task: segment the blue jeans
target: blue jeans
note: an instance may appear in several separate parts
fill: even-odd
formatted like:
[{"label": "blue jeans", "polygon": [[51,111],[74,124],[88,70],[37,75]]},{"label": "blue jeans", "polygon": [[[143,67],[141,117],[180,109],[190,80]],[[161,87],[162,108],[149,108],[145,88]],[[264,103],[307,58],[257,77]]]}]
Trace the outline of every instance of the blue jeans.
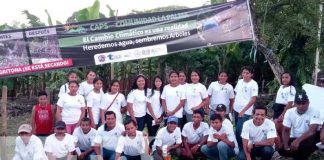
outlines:
[{"label": "blue jeans", "polygon": [[208,145],[203,145],[201,148],[201,152],[207,157],[210,159],[214,160],[215,159],[224,160],[228,160],[230,158],[235,156],[235,153],[234,148],[230,148],[227,144],[221,141],[219,142],[213,146],[211,147],[206,146]]},{"label": "blue jeans", "polygon": [[105,160],[115,160],[115,151],[110,150],[103,148],[102,152],[103,158]]},{"label": "blue jeans", "polygon": [[235,134],[237,141],[239,149],[240,154],[239,155],[243,157],[244,153],[242,142],[242,140],[241,135],[244,122],[245,122],[250,119],[250,115],[246,115],[245,113],[242,117],[237,116],[240,114],[238,112],[234,111],[235,123],[236,131],[235,129]]},{"label": "blue jeans", "polygon": [[274,150],[272,146],[265,146],[261,147],[254,147],[251,151],[251,158],[254,159],[257,157],[261,157],[262,160],[271,160],[274,152]]}]

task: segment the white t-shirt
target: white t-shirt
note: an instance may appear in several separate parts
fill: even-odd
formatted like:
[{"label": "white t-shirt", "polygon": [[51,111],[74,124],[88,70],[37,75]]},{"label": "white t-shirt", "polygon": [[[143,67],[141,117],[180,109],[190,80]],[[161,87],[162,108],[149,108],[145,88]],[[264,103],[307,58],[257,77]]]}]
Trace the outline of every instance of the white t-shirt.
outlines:
[{"label": "white t-shirt", "polygon": [[243,125],[241,136],[243,138],[248,140],[252,142],[258,142],[269,139],[278,137],[277,136],[277,134],[274,122],[266,118],[264,121],[264,123],[259,126],[254,125],[253,120],[254,119],[251,119],[245,122]]},{"label": "white t-shirt", "polygon": [[234,133],[233,128],[229,128],[226,126],[222,125],[221,129],[218,131],[212,127],[211,126],[208,133],[208,137],[207,141],[214,142],[218,142],[218,139],[215,139],[213,135],[216,134],[220,134],[218,135],[225,134],[226,134],[228,140],[235,143],[235,147],[234,148],[235,154],[238,154],[239,153],[238,144]]},{"label": "white t-shirt", "polygon": [[[117,147],[115,151],[118,153],[122,153],[122,152],[127,155],[132,156],[137,156],[145,153],[145,140],[143,135],[142,132],[138,131],[136,131],[136,136],[132,138],[131,138],[127,136],[120,136],[119,138]],[[148,142],[147,143],[148,145]]]},{"label": "white t-shirt", "polygon": [[[162,93],[161,98],[162,99],[166,101],[167,110],[172,111],[179,105],[181,100],[185,100],[186,99],[185,94],[185,87],[182,85],[178,85],[177,87],[173,87],[169,84],[165,86]],[[174,115],[175,116],[178,118],[182,118],[183,116],[183,107],[181,107],[181,109],[177,111]]]},{"label": "white t-shirt", "polygon": [[171,133],[168,132],[167,127],[163,127],[158,131],[154,144],[156,146],[161,147],[165,145],[170,146],[176,144],[180,144],[182,143],[181,134],[180,128],[178,127]]},{"label": "white t-shirt", "polygon": [[186,137],[187,139],[188,144],[196,144],[200,142],[200,141],[203,137],[208,135],[208,133],[209,127],[207,123],[203,122],[201,122],[199,127],[196,129],[194,129],[193,124],[193,122],[189,122],[185,124],[182,131],[182,136]]},{"label": "white t-shirt", "polygon": [[69,87],[69,83],[64,83],[66,84],[63,84],[60,88],[58,95],[58,97],[61,97],[63,94],[68,93],[70,92]]},{"label": "white t-shirt", "polygon": [[16,138],[15,155],[13,159],[14,160],[47,160],[47,157],[44,150],[43,145],[40,139],[34,135],[32,135],[29,140],[28,144],[25,145],[20,136],[19,136]]},{"label": "white t-shirt", "polygon": [[115,127],[111,130],[107,131],[106,129],[105,131],[105,125],[100,126],[97,131],[97,133],[93,141],[93,144],[96,145],[102,145],[102,147],[106,149],[111,151],[115,151],[116,147],[117,147],[118,139],[122,134],[125,130],[124,126],[121,124],[117,122]]},{"label": "white t-shirt", "polygon": [[187,85],[185,93],[186,95],[186,100],[187,104],[184,108],[187,114],[193,114],[192,108],[198,106],[203,100],[204,99],[208,97],[208,95],[206,87],[200,83],[194,84],[192,83]]},{"label": "white t-shirt", "polygon": [[296,90],[294,86],[285,87],[284,89],[284,85],[281,85],[277,93],[275,103],[287,105],[289,101],[290,102],[293,102],[296,94]]},{"label": "white t-shirt", "polygon": [[85,102],[84,97],[78,94],[74,96],[72,96],[68,94],[63,94],[58,100],[57,105],[61,107],[62,107],[62,121],[63,121],[67,124],[74,124],[78,122],[80,118],[81,114],[81,108],[84,107],[85,107]]},{"label": "white t-shirt", "polygon": [[[117,122],[118,122],[122,124],[123,122],[121,110],[122,107],[126,107],[127,105],[127,103],[125,97],[122,93],[117,93],[113,94],[105,93],[103,97],[103,104],[101,108],[102,110],[107,111],[107,109],[110,105],[110,109],[109,107],[108,111],[112,111],[116,114],[116,118]],[[114,99],[116,100],[114,102],[113,101]],[[111,104],[112,102],[114,103],[113,104]],[[116,99],[114,98],[116,97]],[[117,95],[118,94],[118,97]]]},{"label": "white t-shirt", "polygon": [[[128,95],[127,100],[128,103],[132,103],[133,105],[134,116],[137,117],[142,117],[146,115],[146,108],[147,110],[146,102],[146,98],[144,90],[134,89],[136,90],[132,90]],[[127,114],[128,115],[129,115],[128,111]]]},{"label": "white t-shirt", "polygon": [[84,133],[80,127],[79,127],[75,128],[75,129],[73,133],[73,135],[77,143],[77,146],[82,150],[87,150],[91,148],[92,144],[93,141],[96,135],[96,130],[94,128],[90,128],[92,129],[86,134],[84,134]]},{"label": "white t-shirt", "polygon": [[217,81],[211,83],[208,88],[208,95],[211,96],[210,101],[210,107],[212,110],[216,110],[216,106],[219,104],[223,104],[227,107],[226,112],[227,113],[229,113],[229,109],[230,99],[234,99],[235,95],[234,94],[233,86],[231,84],[227,83],[225,85],[221,84]]},{"label": "white t-shirt", "polygon": [[86,81],[84,81],[80,83],[78,93],[83,96],[86,97],[87,97],[89,93],[93,90],[94,86],[94,84],[90,84]]},{"label": "white t-shirt", "polygon": [[102,108],[103,102],[104,93],[100,92],[101,93],[97,93],[93,91],[91,91],[88,95],[86,99],[87,101],[87,106],[92,109],[91,110],[93,115],[93,117],[95,124],[98,124],[100,117],[100,108]]},{"label": "white t-shirt", "polygon": [[296,107],[288,109],[284,116],[283,125],[291,129],[290,137],[295,138],[297,138],[304,134],[305,132],[309,130],[310,125],[315,124],[321,125],[324,123],[323,122],[320,118],[320,112],[313,108],[311,108],[309,107],[307,111],[303,114],[302,115],[298,114]]},{"label": "white t-shirt", "polygon": [[45,141],[45,146],[44,148],[46,152],[50,152],[54,156],[57,158],[62,158],[68,155],[68,153],[73,152],[75,149],[75,138],[71,135],[66,133],[64,139],[62,140],[58,140],[55,136],[55,134],[53,134],[47,137]]},{"label": "white t-shirt", "polygon": [[225,118],[224,119],[222,123],[222,125],[227,126],[225,127],[232,128],[233,130],[233,125],[231,121],[229,119]]},{"label": "white t-shirt", "polygon": [[[252,97],[257,96],[258,96],[258,86],[256,82],[252,79],[248,82],[244,82],[243,79],[240,79],[237,84],[234,91],[236,92],[236,95],[234,103],[234,110],[237,112],[241,112],[246,105],[248,104]],[[253,106],[253,104],[244,114],[250,115],[252,114]]]},{"label": "white t-shirt", "polygon": [[[190,84],[186,82],[183,84],[179,84],[183,87],[184,93],[184,95],[187,89],[187,86]],[[184,109],[186,107],[188,107],[188,105],[187,101],[185,101],[184,105]],[[183,115],[185,115],[185,112],[183,112]]]},{"label": "white t-shirt", "polygon": [[[157,118],[161,117],[161,116],[163,112],[163,110],[160,99],[161,94],[160,91],[156,90],[155,89],[153,97],[152,95],[151,97],[151,91],[148,95],[146,101],[151,104],[151,106],[153,110],[154,114]],[[152,114],[150,113],[148,109],[147,112],[150,116]]]}]

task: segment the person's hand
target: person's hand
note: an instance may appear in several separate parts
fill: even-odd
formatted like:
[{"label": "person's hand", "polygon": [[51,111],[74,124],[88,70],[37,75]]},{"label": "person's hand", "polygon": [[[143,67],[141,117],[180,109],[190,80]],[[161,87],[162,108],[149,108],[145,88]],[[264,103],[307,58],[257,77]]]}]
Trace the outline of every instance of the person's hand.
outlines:
[{"label": "person's hand", "polygon": [[251,143],[249,143],[247,147],[249,153],[251,153],[251,152],[253,148],[253,144]]},{"label": "person's hand", "polygon": [[292,151],[297,151],[299,147],[300,142],[298,141],[300,140],[296,139],[291,143],[290,148]]},{"label": "person's hand", "polygon": [[245,111],[242,110],[239,114],[238,116],[241,117],[243,117],[245,112]]},{"label": "person's hand", "polygon": [[198,106],[194,107],[192,107],[191,110],[194,111],[200,108],[196,107]]},{"label": "person's hand", "polygon": [[132,120],[136,122],[137,125],[137,121],[135,117],[131,117]]},{"label": "person's hand", "polygon": [[193,155],[189,150],[187,153],[187,157],[190,159],[194,159]]},{"label": "person's hand", "polygon": [[96,129],[96,124],[94,122],[92,125],[92,128]]},{"label": "person's hand", "polygon": [[127,131],[124,131],[120,134],[125,137],[127,135]]},{"label": "person's hand", "polygon": [[282,114],[278,117],[277,121],[278,123],[282,123],[284,118],[284,115]]},{"label": "person's hand", "polygon": [[159,124],[162,122],[162,118],[157,118],[157,119],[156,123]]},{"label": "person's hand", "polygon": [[86,157],[84,156],[86,156],[84,152],[83,152],[77,157],[82,160]]},{"label": "person's hand", "polygon": [[173,111],[167,111],[167,116],[171,116],[175,113]]},{"label": "person's hand", "polygon": [[195,145],[191,148],[190,149],[192,153],[197,153],[198,149],[199,151],[199,146],[197,145]]},{"label": "person's hand", "polygon": [[221,135],[215,133],[214,135],[213,133],[213,136],[214,138],[219,140],[220,141],[221,139]]},{"label": "person's hand", "polygon": [[224,133],[220,135],[220,140],[223,141],[226,139],[227,139],[227,135]]}]

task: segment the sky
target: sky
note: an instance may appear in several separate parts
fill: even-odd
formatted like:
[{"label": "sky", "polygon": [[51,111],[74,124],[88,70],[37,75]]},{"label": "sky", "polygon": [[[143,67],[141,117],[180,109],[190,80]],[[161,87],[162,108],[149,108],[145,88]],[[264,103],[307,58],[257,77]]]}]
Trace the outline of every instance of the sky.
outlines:
[{"label": "sky", "polygon": [[[27,21],[25,15],[21,15],[23,10],[27,10],[41,19],[41,21],[47,23],[47,16],[44,9],[47,9],[52,18],[53,22],[57,20],[63,23],[71,16],[73,12],[90,6],[94,3],[94,0],[6,0],[0,11],[0,25],[6,23],[10,25],[15,22],[26,23]],[[173,5],[186,6],[191,8],[194,7],[198,7],[203,5],[209,3],[208,0],[100,0],[100,12],[108,16],[108,10],[106,5],[109,4],[111,8],[118,11],[118,15],[125,15],[129,13],[133,10],[140,10],[138,11],[153,9],[155,8]]]}]

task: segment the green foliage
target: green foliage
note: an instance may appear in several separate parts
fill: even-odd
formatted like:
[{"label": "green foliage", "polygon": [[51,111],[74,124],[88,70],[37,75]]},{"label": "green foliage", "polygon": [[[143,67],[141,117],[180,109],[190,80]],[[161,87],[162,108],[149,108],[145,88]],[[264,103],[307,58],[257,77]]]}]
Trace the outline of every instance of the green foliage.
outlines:
[{"label": "green foliage", "polygon": [[45,11],[48,17],[48,23],[51,27],[53,25],[51,16],[50,15],[48,11],[46,9]]},{"label": "green foliage", "polygon": [[30,27],[41,27],[46,25],[42,22],[40,20],[38,17],[30,13],[28,12],[30,11],[25,10],[21,12],[23,13],[23,14],[27,16],[28,21],[29,20],[28,24],[29,22]]}]

